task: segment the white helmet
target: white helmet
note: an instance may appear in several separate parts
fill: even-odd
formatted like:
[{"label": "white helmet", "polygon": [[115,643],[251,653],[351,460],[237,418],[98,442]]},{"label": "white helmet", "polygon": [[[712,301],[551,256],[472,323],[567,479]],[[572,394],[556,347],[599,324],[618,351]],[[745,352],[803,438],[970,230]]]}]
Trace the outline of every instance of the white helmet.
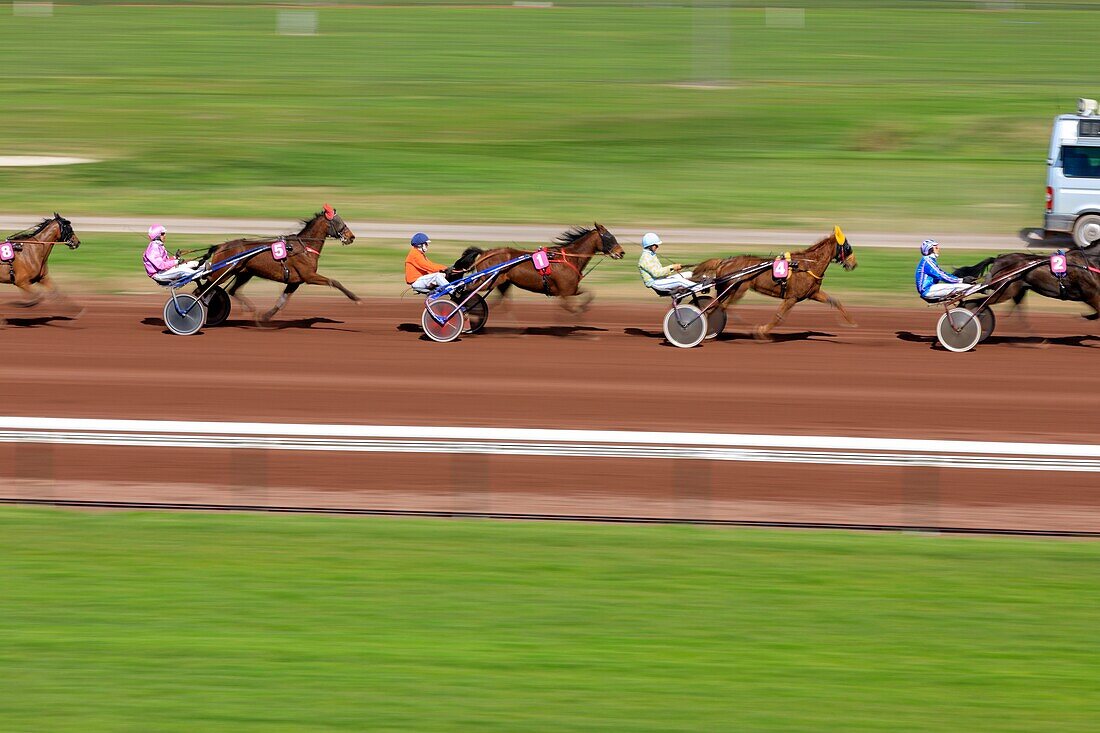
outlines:
[{"label": "white helmet", "polygon": [[657,234],[653,232],[647,232],[642,239],[642,245],[644,249],[663,244],[661,240]]},{"label": "white helmet", "polygon": [[922,255],[926,256],[931,254],[934,247],[938,246],[938,242],[933,239],[925,239],[921,244],[921,251]]}]

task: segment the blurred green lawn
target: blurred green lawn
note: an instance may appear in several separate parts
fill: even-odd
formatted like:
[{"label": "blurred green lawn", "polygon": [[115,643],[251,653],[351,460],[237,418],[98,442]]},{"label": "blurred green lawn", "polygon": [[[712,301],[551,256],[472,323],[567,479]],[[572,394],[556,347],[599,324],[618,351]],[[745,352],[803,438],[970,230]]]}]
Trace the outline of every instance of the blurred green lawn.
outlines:
[{"label": "blurred green lawn", "polygon": [[549,9],[494,7],[319,7],[319,36],[277,36],[275,6],[56,6],[53,18],[7,17],[0,53],[1,153],[70,153],[102,158],[101,164],[37,169],[0,169],[0,210],[120,214],[292,215],[328,200],[352,218],[419,221],[599,221],[639,224],[714,224],[818,228],[840,221],[855,229],[1007,232],[1041,222],[1046,148],[1052,116],[1072,109],[1077,97],[1100,93],[1090,64],[1073,62],[1074,51],[1092,46],[1100,30],[1100,13],[1053,10],[993,12],[910,4],[905,8],[829,7],[807,2],[804,29],[766,27],[764,8],[619,7],[581,3]]},{"label": "blurred green lawn", "polygon": [[1095,731],[1100,724],[1098,575],[1100,543],[667,528],[328,518],[32,511],[0,511],[0,690],[0,729],[18,731],[513,731]]}]

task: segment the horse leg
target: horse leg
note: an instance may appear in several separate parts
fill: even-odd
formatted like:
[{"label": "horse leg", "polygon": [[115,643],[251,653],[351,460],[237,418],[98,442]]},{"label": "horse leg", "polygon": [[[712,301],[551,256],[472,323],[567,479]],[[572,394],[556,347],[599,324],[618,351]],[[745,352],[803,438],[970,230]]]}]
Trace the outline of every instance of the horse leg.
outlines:
[{"label": "horse leg", "polygon": [[43,274],[38,283],[47,290],[50,298],[55,299],[66,305],[73,310],[75,318],[79,318],[84,312],[84,308],[62,292],[59,289],[48,274]]},{"label": "horse leg", "polygon": [[266,323],[284,308],[290,297],[300,286],[303,283],[291,283],[286,285],[284,290],[273,307],[269,310],[260,318],[261,322]]},{"label": "horse leg", "polygon": [[35,291],[32,287],[30,281],[16,281],[16,286],[28,296],[28,300],[22,301],[16,301],[11,304],[21,308],[28,308],[36,306],[42,302],[44,298],[44,294]]},{"label": "horse leg", "polygon": [[844,319],[849,327],[856,327],[857,324],[843,306],[840,301],[819,289],[815,294],[811,296],[812,300],[826,304],[836,309]]},{"label": "horse leg", "polygon": [[577,290],[572,296],[561,296],[561,303],[563,308],[572,314],[577,315],[585,313],[591,303],[594,299],[594,294],[588,291]]},{"label": "horse leg", "polygon": [[256,309],[251,301],[238,292],[242,286],[252,279],[252,274],[243,272],[235,275],[233,282],[226,290],[227,294],[238,301],[244,306],[246,310],[255,315]]},{"label": "horse leg", "polygon": [[726,313],[727,319],[732,318],[732,323],[743,323],[743,320],[736,311],[731,315],[728,309],[742,299],[749,290],[748,283],[733,287],[732,291],[724,296],[720,301],[718,306]]},{"label": "horse leg", "polygon": [[[317,271],[303,276],[303,284],[322,285],[332,287],[338,290],[351,300],[357,304],[361,302],[360,298],[340,283],[334,279],[321,275]],[[293,293],[293,289],[289,292]]]},{"label": "horse leg", "polygon": [[757,327],[754,336],[759,340],[771,340],[770,331],[783,320],[786,315],[797,302],[797,299],[789,298],[783,300],[780,307],[771,322],[765,325]]}]

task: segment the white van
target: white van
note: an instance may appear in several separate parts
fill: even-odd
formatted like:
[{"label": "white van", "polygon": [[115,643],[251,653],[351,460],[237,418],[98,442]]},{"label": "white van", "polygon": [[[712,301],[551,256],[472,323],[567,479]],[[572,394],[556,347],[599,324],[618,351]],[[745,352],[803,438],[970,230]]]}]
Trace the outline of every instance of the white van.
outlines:
[{"label": "white van", "polygon": [[1054,122],[1047,162],[1048,166],[1044,226],[1047,234],[1071,233],[1078,248],[1087,248],[1100,241],[1100,117],[1097,100],[1079,99],[1078,114],[1059,115]]}]

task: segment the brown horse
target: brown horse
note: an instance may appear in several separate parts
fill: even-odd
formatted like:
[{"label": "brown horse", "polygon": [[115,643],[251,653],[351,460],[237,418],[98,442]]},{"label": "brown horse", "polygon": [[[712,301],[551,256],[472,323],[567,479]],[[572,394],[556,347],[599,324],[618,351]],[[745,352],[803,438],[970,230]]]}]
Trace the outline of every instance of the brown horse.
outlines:
[{"label": "brown horse", "polygon": [[[562,298],[563,307],[575,313],[583,311],[591,300],[591,295],[579,287],[591,259],[599,254],[608,256],[614,259],[621,259],[625,253],[613,234],[596,222],[593,228],[576,227],[565,232],[555,239],[555,244],[548,249],[550,264],[550,273],[545,277],[538,272],[530,260],[521,263],[499,275],[493,288],[503,297],[513,285],[525,290]],[[471,268],[471,272],[478,272],[531,252],[509,247],[503,247],[480,252]],[[573,305],[573,299],[581,295],[588,295],[579,305]]]},{"label": "brown horse", "polygon": [[[0,283],[13,284],[28,295],[29,300],[16,303],[19,307],[31,307],[48,298],[56,298],[68,302],[79,311],[79,307],[59,291],[49,275],[48,260],[55,244],[64,244],[73,250],[81,245],[68,220],[55,212],[52,218],[47,218],[36,226],[9,236],[6,241],[11,243],[16,253],[13,262],[0,262]],[[41,287],[37,290],[33,289],[34,284]]]},{"label": "brown horse", "polygon": [[281,240],[287,243],[288,257],[284,262],[276,261],[270,251],[262,252],[231,267],[234,280],[227,290],[229,295],[237,298],[251,312],[255,312],[253,304],[237,292],[254,277],[285,283],[285,288],[275,305],[261,316],[260,321],[267,322],[284,307],[293,293],[303,284],[321,285],[335,288],[357,304],[361,299],[336,280],[319,274],[317,271],[325,240],[329,237],[340,240],[342,244],[349,245],[355,240],[355,235],[340,216],[326,203],[323,210],[303,222],[303,228],[297,234],[261,239],[239,239],[223,243],[210,249],[207,256],[212,266],[259,246]]},{"label": "brown horse", "polygon": [[[790,273],[785,283],[775,280],[771,270],[766,270],[733,286],[723,298],[720,307],[726,308],[735,303],[750,290],[783,300],[772,322],[756,328],[755,337],[766,341],[772,329],[779,324],[796,303],[808,299],[827,304],[837,309],[850,327],[857,325],[839,301],[822,290],[821,285],[830,262],[839,262],[848,272],[858,266],[851,246],[838,226],[833,232],[807,249],[791,254],[792,264]],[[745,268],[768,262],[770,258],[743,255],[722,259],[713,259],[702,262],[693,269],[692,278],[697,281],[707,278],[721,279]]]},{"label": "brown horse", "polygon": [[987,258],[973,265],[956,269],[954,274],[960,277],[978,277],[988,271],[989,279],[993,280],[1018,268],[1035,265],[1002,290],[990,296],[977,295],[971,303],[982,303],[988,298],[987,306],[1011,300],[1015,307],[1019,307],[1028,292],[1032,291],[1049,298],[1087,303],[1095,312],[1083,316],[1090,320],[1100,319],[1100,257],[1075,250],[1066,253],[1068,269],[1064,278],[1057,278],[1047,264],[1051,255],[1032,253],[1008,253]]}]

